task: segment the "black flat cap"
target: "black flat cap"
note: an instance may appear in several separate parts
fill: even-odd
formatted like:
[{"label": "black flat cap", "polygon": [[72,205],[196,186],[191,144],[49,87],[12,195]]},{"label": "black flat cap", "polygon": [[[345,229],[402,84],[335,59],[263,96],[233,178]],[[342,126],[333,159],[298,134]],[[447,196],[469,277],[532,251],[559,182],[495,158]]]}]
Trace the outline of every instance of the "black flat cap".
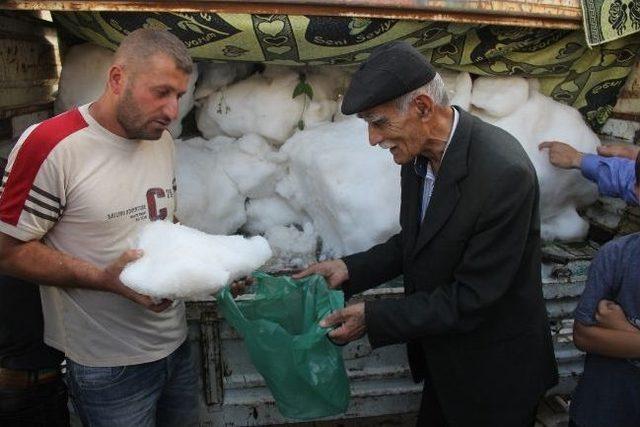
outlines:
[{"label": "black flat cap", "polygon": [[353,76],[350,85],[345,94],[341,109],[342,113],[347,115],[361,112],[399,97],[424,85],[433,79],[436,73],[424,56],[407,42],[393,41],[380,46],[373,50],[370,55]]}]

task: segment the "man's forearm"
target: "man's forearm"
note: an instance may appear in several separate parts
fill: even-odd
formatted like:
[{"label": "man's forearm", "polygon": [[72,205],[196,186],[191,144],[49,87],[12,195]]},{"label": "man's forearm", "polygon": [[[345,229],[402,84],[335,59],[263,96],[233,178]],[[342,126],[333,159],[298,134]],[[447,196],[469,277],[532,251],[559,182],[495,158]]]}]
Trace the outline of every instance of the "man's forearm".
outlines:
[{"label": "man's forearm", "polygon": [[50,248],[38,241],[24,242],[18,242],[3,235],[0,241],[0,272],[12,276],[44,285],[64,287],[78,287],[99,290],[110,290],[103,271],[90,263],[70,256],[54,249]]},{"label": "man's forearm", "polygon": [[640,358],[640,331],[636,332],[609,329],[598,326],[586,326],[576,322],[574,328],[574,344],[580,349],[589,353],[593,353],[605,356],[619,358]]},{"label": "man's forearm", "polygon": [[129,299],[155,312],[161,312],[170,306],[172,301],[164,299],[159,302],[148,296],[140,294],[124,285],[119,279],[120,272],[129,262],[133,262],[141,256],[141,252],[136,250],[130,250],[123,253],[115,262],[103,269],[99,268],[88,262],[71,256],[50,248],[38,241],[22,242],[0,232],[0,273],[44,285],[54,286],[66,288],[82,288],[110,292]]}]

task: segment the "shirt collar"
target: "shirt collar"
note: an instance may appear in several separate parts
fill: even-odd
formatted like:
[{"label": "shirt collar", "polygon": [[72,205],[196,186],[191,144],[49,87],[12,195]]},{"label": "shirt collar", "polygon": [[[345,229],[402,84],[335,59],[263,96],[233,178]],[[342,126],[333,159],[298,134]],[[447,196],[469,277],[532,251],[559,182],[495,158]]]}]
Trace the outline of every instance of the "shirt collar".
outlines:
[{"label": "shirt collar", "polygon": [[[416,174],[423,178],[427,178],[434,179],[435,175],[427,158],[419,154],[414,161],[414,170]],[[451,142],[459,121],[459,113],[456,108],[452,107],[453,111],[453,121],[451,130],[446,144],[444,149],[442,158],[444,159],[447,150]]]}]

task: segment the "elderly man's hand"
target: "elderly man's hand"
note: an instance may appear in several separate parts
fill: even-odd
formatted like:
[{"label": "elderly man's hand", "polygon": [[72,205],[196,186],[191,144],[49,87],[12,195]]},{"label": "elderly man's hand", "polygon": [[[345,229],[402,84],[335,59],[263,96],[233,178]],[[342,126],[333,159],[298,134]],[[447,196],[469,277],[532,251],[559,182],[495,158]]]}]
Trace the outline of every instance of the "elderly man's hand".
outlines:
[{"label": "elderly man's hand", "polygon": [[320,327],[329,327],[338,326],[327,334],[336,344],[345,344],[355,340],[363,336],[366,332],[364,303],[358,303],[332,313],[323,319],[320,323]]},{"label": "elderly man's hand", "polygon": [[346,264],[340,259],[335,260],[330,260],[310,265],[308,268],[296,274],[292,275],[292,279],[299,279],[314,274],[318,274],[324,277],[329,284],[329,287],[333,289],[339,289],[343,283],[349,279],[349,273]]},{"label": "elderly man's hand", "polygon": [[638,329],[629,322],[621,306],[610,300],[602,299],[604,300],[599,301],[595,317],[598,323],[598,325],[604,328],[625,331],[640,333]]},{"label": "elderly man's hand", "polygon": [[549,153],[549,160],[552,165],[564,169],[579,169],[584,155],[569,145],[565,143],[557,141],[546,141],[539,144],[539,150],[548,149]]},{"label": "elderly man's hand", "polygon": [[631,145],[627,144],[613,144],[609,145],[605,145],[597,147],[597,151],[599,155],[607,157],[620,157],[627,158],[631,160],[635,160],[640,152],[640,146]]}]

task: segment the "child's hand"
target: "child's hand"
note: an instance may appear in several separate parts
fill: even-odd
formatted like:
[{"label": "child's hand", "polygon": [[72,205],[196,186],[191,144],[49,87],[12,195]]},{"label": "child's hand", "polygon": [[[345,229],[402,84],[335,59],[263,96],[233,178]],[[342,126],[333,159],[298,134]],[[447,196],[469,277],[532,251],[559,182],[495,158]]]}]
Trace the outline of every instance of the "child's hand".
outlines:
[{"label": "child's hand", "polygon": [[599,326],[609,329],[628,331],[638,333],[640,331],[628,321],[626,316],[620,305],[619,305],[612,301],[604,299],[598,303],[598,307],[595,316]]}]

